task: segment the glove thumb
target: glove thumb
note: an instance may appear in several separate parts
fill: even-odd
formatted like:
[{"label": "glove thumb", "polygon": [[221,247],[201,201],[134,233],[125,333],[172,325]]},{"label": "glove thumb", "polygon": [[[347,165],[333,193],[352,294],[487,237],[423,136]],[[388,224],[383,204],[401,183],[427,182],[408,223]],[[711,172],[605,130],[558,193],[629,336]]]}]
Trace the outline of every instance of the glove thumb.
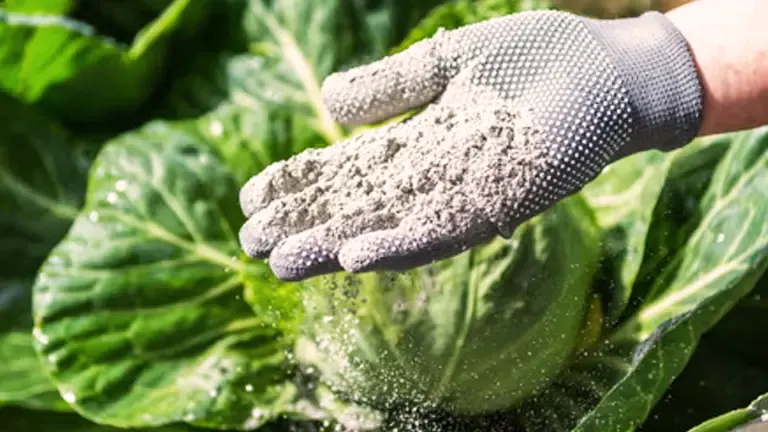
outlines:
[{"label": "glove thumb", "polygon": [[329,75],[324,81],[321,91],[323,102],[336,121],[346,125],[357,125],[382,121],[428,103],[440,95],[447,85],[450,78],[446,68],[442,66],[440,49],[441,31],[436,36],[420,41],[401,52],[372,63]]}]

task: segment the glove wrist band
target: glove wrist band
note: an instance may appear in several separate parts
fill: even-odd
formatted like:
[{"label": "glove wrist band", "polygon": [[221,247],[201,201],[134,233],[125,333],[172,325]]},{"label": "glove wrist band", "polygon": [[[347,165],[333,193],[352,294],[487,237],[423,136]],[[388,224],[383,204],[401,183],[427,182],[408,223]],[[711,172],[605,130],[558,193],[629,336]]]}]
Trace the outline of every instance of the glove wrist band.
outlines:
[{"label": "glove wrist band", "polygon": [[693,56],[685,38],[666,16],[658,12],[649,12],[634,18],[607,20],[585,19],[585,24],[597,40],[604,45],[611,60],[624,80],[635,114],[635,123],[631,141],[620,153],[619,158],[634,153],[650,149],[673,150],[687,144],[697,136],[701,127],[703,96],[697,69]]}]

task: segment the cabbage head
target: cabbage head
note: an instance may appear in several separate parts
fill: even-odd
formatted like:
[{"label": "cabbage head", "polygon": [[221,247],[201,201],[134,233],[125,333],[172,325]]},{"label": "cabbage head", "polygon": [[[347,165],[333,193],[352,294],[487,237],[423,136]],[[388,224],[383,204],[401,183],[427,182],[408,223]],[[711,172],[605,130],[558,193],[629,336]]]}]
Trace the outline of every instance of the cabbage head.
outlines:
[{"label": "cabbage head", "polygon": [[303,362],[318,368],[321,376],[332,389],[354,401],[373,407],[418,406],[469,414],[504,409],[517,404],[545,386],[569,361],[580,339],[591,297],[590,288],[599,255],[599,243],[591,212],[579,197],[573,197],[520,227],[510,239],[499,239],[455,257],[403,273],[343,274],[316,278],[306,283],[306,337],[299,342],[297,354]]}]

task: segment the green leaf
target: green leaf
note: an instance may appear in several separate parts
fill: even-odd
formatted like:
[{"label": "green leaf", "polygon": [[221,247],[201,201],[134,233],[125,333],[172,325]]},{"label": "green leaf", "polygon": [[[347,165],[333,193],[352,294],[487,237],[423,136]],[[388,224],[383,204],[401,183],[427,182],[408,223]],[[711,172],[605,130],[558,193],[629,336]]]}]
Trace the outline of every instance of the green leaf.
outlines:
[{"label": "green leaf", "polygon": [[[87,24],[92,27],[100,34],[116,41],[121,44],[131,44],[143,29],[148,26],[162,14],[167,8],[171,7],[175,0],[7,0],[5,7],[9,12],[26,14],[53,15],[68,17]],[[200,24],[204,14],[200,13],[197,21],[188,22],[187,27],[194,27]]]},{"label": "green leaf", "polygon": [[[648,419],[638,431],[674,430],[679,431],[687,430],[708,419],[749,405],[752,400],[768,390],[768,369],[763,369],[745,362],[739,357],[738,352],[730,352],[712,341],[705,335],[687,366],[654,408]],[[739,310],[735,308],[729,315]]]},{"label": "green leaf", "polygon": [[[295,116],[296,126],[313,130],[329,144],[344,138],[344,131],[332,118],[323,104],[320,92],[322,79],[342,65],[362,58],[359,54],[360,41],[375,38],[366,22],[367,11],[364,7],[340,0],[321,0],[305,3],[299,8],[292,0],[279,0],[272,2],[261,0],[251,0],[245,15],[244,24],[250,42],[251,52],[257,56],[265,71],[256,78],[265,90],[260,99],[275,102],[304,114],[300,117]],[[384,47],[380,47],[375,54],[381,54]]]},{"label": "green leaf", "polygon": [[768,127],[729,136],[729,148],[712,175],[708,190],[699,203],[700,221],[683,248],[673,259],[679,263],[669,281],[665,278],[658,279],[645,305],[636,317],[625,327],[639,332],[640,337],[646,336],[659,324],[682,313],[695,309],[699,301],[736,285],[744,275],[761,265],[768,253],[768,198]]},{"label": "green leaf", "polygon": [[5,94],[0,93],[0,119],[4,125],[0,130],[0,229],[3,233],[3,240],[0,244],[0,259],[4,264],[1,271],[2,278],[27,278],[33,276],[41,262],[70,226],[80,207],[85,189],[85,172],[90,162],[79,152],[73,139],[65,131],[45,117]]},{"label": "green leaf", "polygon": [[764,426],[768,415],[768,393],[753,401],[747,408],[736,410],[731,412],[710,420],[690,430],[690,432],[742,432],[742,430],[734,430],[734,428],[749,425],[756,421]]},{"label": "green leaf", "polygon": [[432,36],[441,28],[448,30],[490,19],[527,10],[537,10],[550,8],[550,2],[546,0],[452,0],[441,6],[434,9],[416,26],[412,28],[404,40],[393,51],[398,52],[419,41]]},{"label": "green leaf", "polygon": [[[176,0],[145,28],[128,48],[113,40],[96,34],[95,29],[85,23],[61,16],[31,15],[0,10],[0,37],[4,42],[0,48],[0,87],[25,101],[35,104],[49,114],[66,122],[80,124],[119,119],[123,116],[134,114],[139,107],[147,101],[162,77],[170,47],[179,30],[200,19],[208,3],[204,1]],[[73,110],[72,102],[77,100],[77,106]]]},{"label": "green leaf", "polygon": [[5,94],[0,93],[0,120],[4,126],[0,130],[0,231],[4,234],[0,246],[0,317],[0,404],[14,404],[37,408],[63,410],[68,407],[58,396],[55,388],[40,366],[33,348],[31,305],[31,288],[37,270],[50,251],[64,235],[72,223],[81,205],[85,189],[85,173],[90,163],[69,134],[45,117]]},{"label": "green leaf", "polygon": [[[410,406],[443,409],[463,414],[477,414],[509,408],[544,387],[570,359],[574,351],[589,302],[590,287],[598,259],[597,232],[589,209],[579,196],[558,204],[552,211],[525,223],[509,241],[499,240],[482,247],[474,248],[456,257],[405,273],[373,273],[355,276],[345,274],[308,280],[304,285],[307,309],[307,340],[297,348],[297,357],[321,369],[323,380],[352,400],[381,409],[390,409],[406,403]],[[399,425],[406,430],[417,427],[415,423]]]},{"label": "green leaf", "polygon": [[[293,382],[293,374],[288,360],[293,328],[300,315],[299,298],[290,285],[275,282],[264,263],[245,263],[235,235],[243,220],[237,201],[238,188],[228,168],[202,139],[183,124],[155,122],[106,144],[91,170],[86,203],[70,231],[45,262],[33,289],[38,352],[64,398],[80,413],[93,421],[120,427],[148,427],[184,421],[196,425],[220,428],[255,428],[288,412],[302,417],[313,413],[302,400],[302,387]],[[244,284],[251,286],[250,304],[244,300]]]},{"label": "green leaf", "polygon": [[768,293],[768,273],[764,273],[753,292],[738,303],[714,328],[704,335],[693,356],[681,375],[676,379],[640,429],[644,431],[669,430],[686,430],[709,419],[749,405],[751,401],[768,390],[768,365],[765,361],[768,356],[768,347],[764,342],[763,329],[768,328],[768,305],[766,301]]},{"label": "green leaf", "polygon": [[599,346],[576,361],[546,393],[530,404],[524,414],[530,429],[585,431],[630,430],[643,422],[653,406],[688,362],[702,334],[711,329],[732,306],[750,292],[768,264],[768,128],[728,136],[730,143],[728,151],[717,166],[706,194],[699,204],[700,222],[673,259],[679,263],[665,285],[657,288],[658,294],[604,340]]},{"label": "green leaf", "polygon": [[270,164],[287,158],[308,148],[325,146],[344,138],[347,134],[329,115],[321,100],[319,90],[324,77],[343,67],[377,59],[387,53],[389,37],[401,23],[419,18],[424,12],[424,5],[404,7],[402,0],[395,0],[373,4],[347,0],[321,0],[310,2],[249,0],[246,4],[239,22],[234,22],[230,27],[240,26],[247,40],[247,52],[202,50],[175,76],[157,115],[166,118],[203,118],[198,122],[199,132],[215,144],[241,184]]},{"label": "green leaf", "polygon": [[610,306],[605,318],[608,324],[613,324],[623,311],[628,302],[643,259],[646,241],[656,203],[662,191],[671,158],[662,152],[649,151],[623,159],[609,166],[592,182],[582,189],[581,193],[590,205],[595,213],[598,224],[603,231],[601,240],[604,248],[604,263],[601,282],[607,289],[602,290]]},{"label": "green leaf", "polygon": [[[368,19],[369,25],[374,26],[376,22],[386,22],[389,29],[386,47],[394,47],[401,43],[409,34],[413,28],[417,26],[435,10],[455,0],[423,0],[418,2],[414,2],[409,0],[385,0],[374,3],[382,4],[379,8],[372,13],[372,17]],[[523,0],[523,3],[530,2],[530,0]]]},{"label": "green leaf", "polygon": [[527,431],[543,431],[600,432],[606,430],[631,430],[641,425],[664,392],[685,367],[688,360],[693,354],[701,335],[714,325],[719,317],[730,309],[735,301],[750,291],[756,281],[754,274],[766,270],[764,266],[754,273],[746,276],[738,286],[719,293],[702,302],[699,308],[662,324],[646,339],[635,343],[625,340],[607,340],[602,350],[587,353],[575,361],[547,391],[521,409]]},{"label": "green leaf", "polygon": [[[386,53],[392,19],[383,15],[396,13],[385,6],[371,7],[360,2],[345,0],[324,0],[302,3],[300,7],[292,0],[247,0],[239,24],[247,43],[247,52],[203,52],[201,58],[175,79],[169,94],[164,116],[185,117],[202,115],[222,104],[232,104],[244,108],[266,112],[277,111],[277,123],[283,123],[290,133],[297,134],[300,142],[315,140],[315,146],[343,139],[343,130],[330,117],[320,97],[320,87],[324,77],[343,66],[377,59]],[[270,123],[257,122],[264,127]]]},{"label": "green leaf", "polygon": [[629,306],[625,313],[627,317],[638,310],[653,294],[654,286],[669,285],[681,262],[675,258],[677,253],[684,246],[700,223],[705,213],[700,206],[701,202],[711,183],[714,172],[729,148],[733,137],[726,135],[718,137],[696,141],[673,153],[663,189],[653,211],[652,223],[647,236],[644,257],[632,291]]},{"label": "green leaf", "polygon": [[[367,11],[355,3],[354,7],[342,14],[344,0],[325,0],[298,3],[287,0],[267,2],[247,1],[239,24],[247,39],[250,52],[203,52],[174,80],[159,114],[167,118],[206,117],[199,122],[200,132],[214,142],[235,173],[238,183],[242,184],[269,164],[289,157],[307,148],[324,146],[344,138],[344,131],[330,116],[320,98],[320,86],[323,78],[355,55],[355,49],[342,41],[353,41],[358,45],[372,29],[366,30]],[[372,55],[383,55],[384,50],[368,48]]]},{"label": "green leaf", "polygon": [[[3,432],[117,432],[125,430],[92,423],[74,414],[67,414],[44,412],[11,408],[0,408],[0,417],[3,423]],[[147,429],[133,429],[137,432],[203,432],[203,430],[181,425],[171,425],[166,427]]]},{"label": "green leaf", "polygon": [[130,44],[141,31],[145,27],[149,25],[163,13],[165,9],[172,7],[174,0],[81,0],[75,2],[71,15],[76,19],[90,24],[101,34],[115,39],[122,43]]},{"label": "green leaf", "polygon": [[74,0],[5,0],[3,5],[8,11],[26,14],[39,14],[62,15],[66,14],[71,8]]},{"label": "green leaf", "polygon": [[68,411],[69,407],[60,397],[56,388],[44,371],[39,362],[33,344],[31,316],[31,281],[15,281],[3,280],[0,284],[0,405],[16,405],[30,408],[60,411]]},{"label": "green leaf", "polygon": [[[271,97],[281,90],[270,83],[274,71],[269,70],[260,57],[248,54],[228,55],[204,55],[191,68],[197,75],[187,75],[176,81],[168,97],[167,110],[172,113],[168,117],[200,117],[195,123],[198,132],[216,147],[234,174],[238,184],[242,184],[273,162],[285,159],[310,147],[324,146],[329,142],[309,126],[313,116],[302,101],[272,101]],[[300,88],[295,94],[302,95]]]}]

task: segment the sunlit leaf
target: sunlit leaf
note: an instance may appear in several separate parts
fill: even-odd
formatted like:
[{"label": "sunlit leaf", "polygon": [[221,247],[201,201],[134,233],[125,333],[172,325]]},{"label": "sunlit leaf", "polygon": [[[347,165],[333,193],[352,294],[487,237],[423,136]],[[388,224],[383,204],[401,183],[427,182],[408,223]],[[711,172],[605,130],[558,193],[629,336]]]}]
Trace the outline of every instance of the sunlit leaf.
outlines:
[{"label": "sunlit leaf", "polygon": [[[48,257],[36,281],[34,297],[37,348],[64,399],[86,417],[97,422],[123,427],[144,427],[184,421],[202,426],[257,427],[287,412],[300,411],[301,388],[292,382],[289,355],[291,323],[296,312],[289,290],[284,296],[261,265],[242,262],[236,235],[242,220],[236,197],[238,189],[228,168],[201,138],[180,125],[155,123],[116,139],[103,148],[91,171],[86,202],[66,237]],[[259,284],[260,294],[250,306],[242,297],[245,280]],[[252,306],[260,308],[261,314],[255,315]]]},{"label": "sunlit leaf", "polygon": [[33,348],[32,331],[31,298],[32,283],[39,267],[50,251],[65,234],[79,211],[85,191],[85,174],[90,161],[79,149],[78,144],[67,132],[47,118],[5,94],[0,94],[0,120],[4,126],[0,130],[0,230],[3,234],[0,244],[0,324],[0,404],[10,404],[47,409],[64,410],[68,407],[60,398],[55,387],[41,368]]}]

